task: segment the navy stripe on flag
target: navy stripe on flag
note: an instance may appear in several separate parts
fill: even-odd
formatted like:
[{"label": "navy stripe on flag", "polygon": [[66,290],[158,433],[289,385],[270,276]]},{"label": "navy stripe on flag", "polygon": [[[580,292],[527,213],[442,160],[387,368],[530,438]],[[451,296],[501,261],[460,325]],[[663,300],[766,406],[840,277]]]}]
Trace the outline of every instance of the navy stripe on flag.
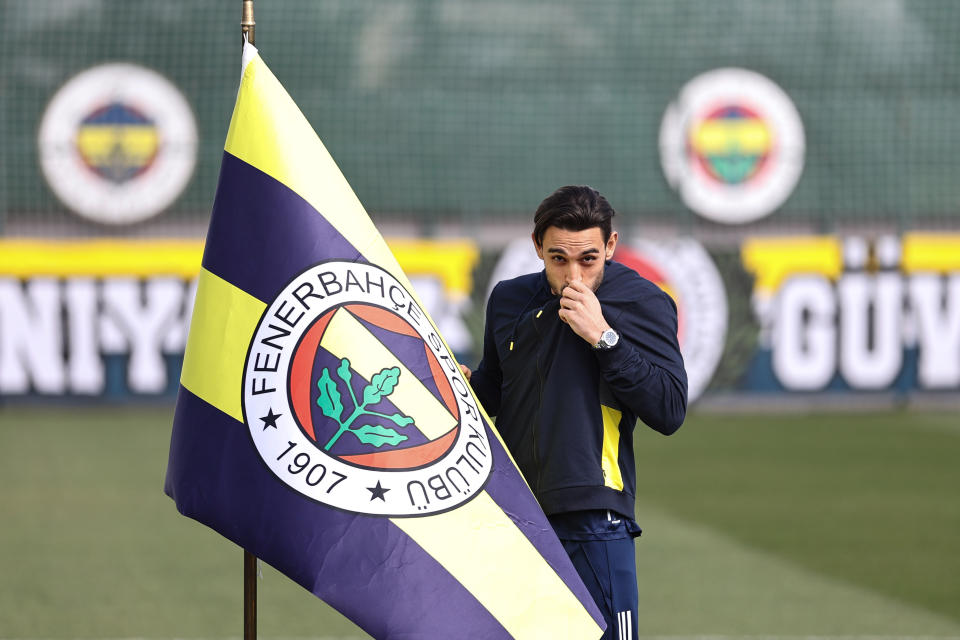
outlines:
[{"label": "navy stripe on flag", "polygon": [[308,267],[324,260],[336,259],[359,262],[368,262],[358,250],[325,218],[305,200],[274,178],[225,151],[202,263],[204,268],[264,302],[269,302],[293,278]]}]

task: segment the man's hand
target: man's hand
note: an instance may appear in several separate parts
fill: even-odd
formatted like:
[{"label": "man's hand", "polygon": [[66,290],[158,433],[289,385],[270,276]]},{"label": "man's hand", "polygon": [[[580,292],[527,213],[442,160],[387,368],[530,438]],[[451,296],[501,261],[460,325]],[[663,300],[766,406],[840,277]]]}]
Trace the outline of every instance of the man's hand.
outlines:
[{"label": "man's hand", "polygon": [[460,363],[460,368],[464,376],[468,382],[470,381],[472,373],[471,369],[465,365],[461,364]]},{"label": "man's hand", "polygon": [[592,345],[598,342],[603,331],[610,328],[603,316],[599,301],[592,289],[579,280],[575,280],[564,287],[561,294],[559,315],[560,319],[569,325],[575,333]]}]

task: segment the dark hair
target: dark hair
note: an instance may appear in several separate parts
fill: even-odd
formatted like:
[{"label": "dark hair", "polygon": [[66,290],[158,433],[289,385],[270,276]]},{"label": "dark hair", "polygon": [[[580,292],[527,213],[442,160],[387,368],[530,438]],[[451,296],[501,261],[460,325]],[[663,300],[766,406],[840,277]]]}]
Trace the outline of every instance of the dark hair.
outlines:
[{"label": "dark hair", "polygon": [[588,186],[565,186],[558,189],[541,202],[534,215],[534,238],[538,246],[542,246],[543,237],[549,226],[571,231],[580,231],[596,227],[600,227],[605,244],[612,234],[612,220],[615,212],[607,200],[596,190]]}]

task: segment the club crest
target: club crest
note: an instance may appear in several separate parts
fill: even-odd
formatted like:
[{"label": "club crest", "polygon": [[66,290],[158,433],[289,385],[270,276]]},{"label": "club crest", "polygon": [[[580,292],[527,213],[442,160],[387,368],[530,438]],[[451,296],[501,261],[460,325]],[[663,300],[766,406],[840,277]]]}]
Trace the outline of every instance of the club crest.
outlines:
[{"label": "club crest", "polygon": [[196,165],[197,143],[196,122],[189,104],[178,88],[157,72],[133,64],[112,63],[96,66],[73,77],[54,95],[43,115],[38,136],[41,169],[50,187],[64,205],[82,217],[99,223],[118,225],[137,223],[157,215],[174,202],[187,186]]},{"label": "club crest", "polygon": [[722,224],[740,224],[758,220],[774,212],[790,197],[802,174],[805,154],[805,135],[801,118],[789,95],[771,80],[755,72],[737,68],[723,68],[706,72],[688,82],[668,107],[662,118],[659,143],[662,168],[668,182],[690,209],[703,217]]},{"label": "club crest", "polygon": [[339,509],[372,515],[415,516],[446,511],[467,501],[483,487],[492,465],[489,443],[476,402],[452,355],[413,297],[400,282],[384,270],[371,265],[335,261],[313,266],[292,280],[265,310],[249,347],[243,381],[243,404],[246,423],[261,458],[280,480],[307,497]]}]

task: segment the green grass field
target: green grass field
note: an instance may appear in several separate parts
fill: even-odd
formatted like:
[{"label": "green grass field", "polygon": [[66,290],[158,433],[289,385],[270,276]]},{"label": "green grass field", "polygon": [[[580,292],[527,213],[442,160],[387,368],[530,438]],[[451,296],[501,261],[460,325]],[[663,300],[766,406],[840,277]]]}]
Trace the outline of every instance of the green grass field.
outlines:
[{"label": "green grass field", "polygon": [[[692,415],[679,433],[667,439],[647,430],[637,434],[639,481],[638,519],[645,532],[638,545],[642,636],[778,637],[960,637],[960,419],[949,413],[886,412],[801,415]],[[213,532],[179,515],[162,492],[172,409],[20,408],[0,408],[0,638],[227,638],[241,635],[242,551]],[[338,614],[267,566],[259,587],[260,637],[362,638],[366,636]]]}]

